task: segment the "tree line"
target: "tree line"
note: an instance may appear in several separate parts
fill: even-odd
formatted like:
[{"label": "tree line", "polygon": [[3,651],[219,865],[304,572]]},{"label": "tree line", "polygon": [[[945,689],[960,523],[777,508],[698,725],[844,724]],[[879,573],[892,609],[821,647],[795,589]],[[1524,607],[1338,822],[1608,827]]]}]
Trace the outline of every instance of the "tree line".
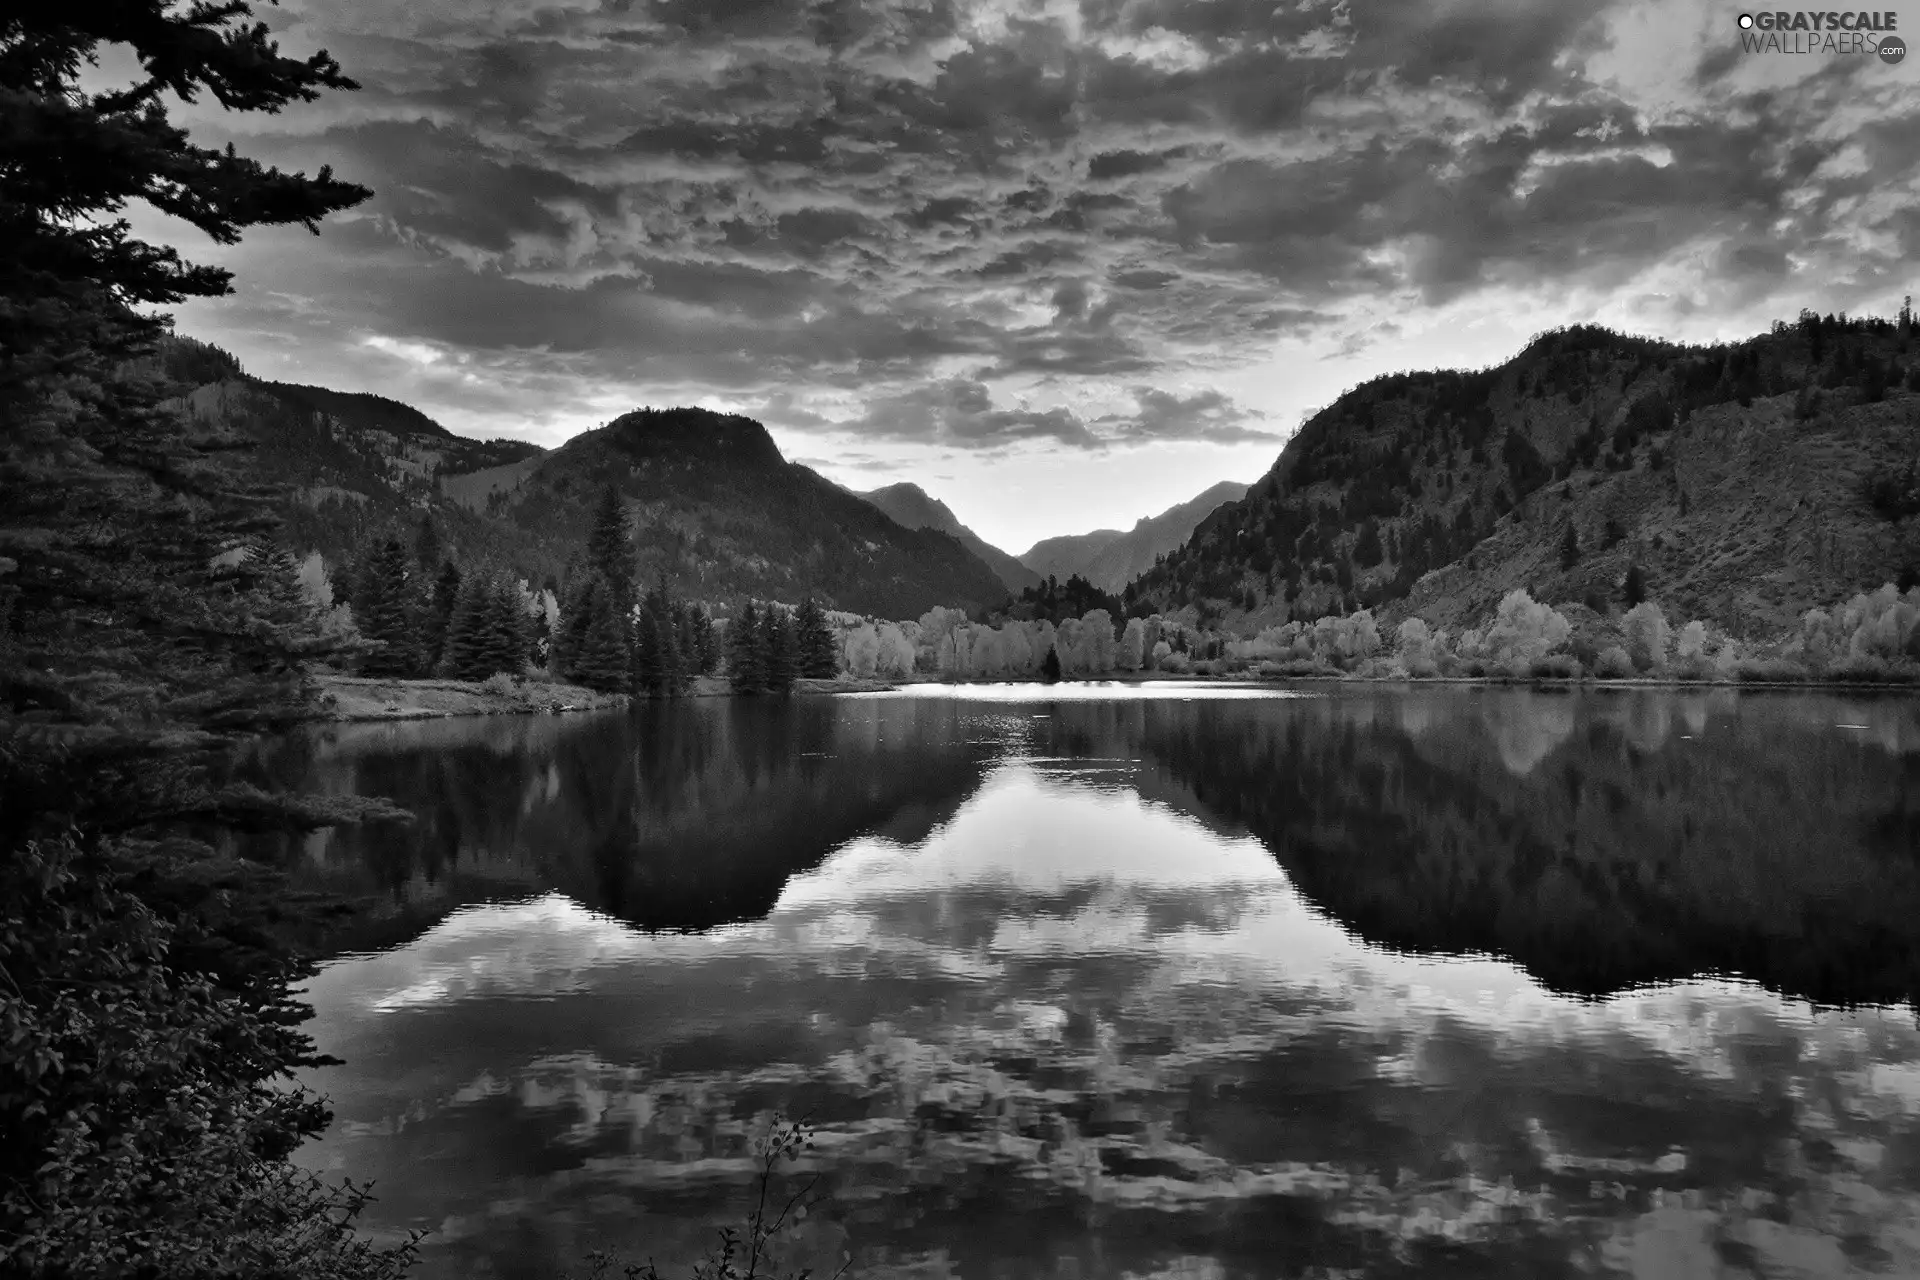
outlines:
[{"label": "tree line", "polygon": [[768,601],[763,607],[745,600],[725,623],[718,623],[703,603],[678,597],[663,573],[643,596],[636,593],[633,530],[618,489],[605,487],[590,524],[583,562],[569,573],[561,594],[551,656],[554,675],[600,692],[630,692],[636,696],[669,697],[687,693],[694,677],[716,675],[723,666],[731,690],[745,695],[789,691],[798,677],[831,678],[838,672],[838,649],[822,608],[809,596],[795,611]]}]

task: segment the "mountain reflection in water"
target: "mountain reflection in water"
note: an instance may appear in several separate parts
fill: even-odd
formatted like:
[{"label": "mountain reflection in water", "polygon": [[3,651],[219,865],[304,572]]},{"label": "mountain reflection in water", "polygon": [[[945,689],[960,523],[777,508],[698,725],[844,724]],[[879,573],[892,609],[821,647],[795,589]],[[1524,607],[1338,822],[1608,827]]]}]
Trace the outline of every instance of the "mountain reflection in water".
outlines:
[{"label": "mountain reflection in water", "polygon": [[425,1276],[555,1276],[597,1246],[624,1248],[678,1269],[745,1209],[754,1140],[775,1111],[813,1116],[828,1208],[801,1226],[797,1261],[833,1267],[850,1250],[856,1276],[1809,1276],[1920,1273],[1920,970],[1920,703],[1796,694],[1376,689],[1287,698],[1122,689],[1049,702],[1044,691],[674,704],[611,717],[452,721],[330,729],[266,746],[251,766],[286,782],[393,797],[422,813],[416,826],[313,836],[300,851],[301,881],[375,905],[312,984],[319,1046],[347,1063],[314,1073],[339,1119],[308,1161],[380,1183],[366,1222],[383,1232],[430,1227]]}]

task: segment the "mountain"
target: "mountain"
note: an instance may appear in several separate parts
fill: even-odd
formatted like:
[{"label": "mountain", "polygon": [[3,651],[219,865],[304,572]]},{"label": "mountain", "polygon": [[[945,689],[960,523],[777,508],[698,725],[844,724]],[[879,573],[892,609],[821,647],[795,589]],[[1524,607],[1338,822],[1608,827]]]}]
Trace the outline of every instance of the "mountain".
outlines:
[{"label": "mountain", "polygon": [[1077,574],[1082,576],[1098,553],[1125,535],[1120,530],[1102,529],[1079,535],[1064,535],[1039,541],[1018,557],[1019,561],[1043,578],[1054,577],[1063,582]]},{"label": "mountain", "polygon": [[1188,611],[1242,630],[1369,605],[1387,625],[1416,614],[1432,625],[1458,627],[1482,620],[1516,586],[1547,602],[1617,603],[1629,562],[1637,564],[1667,615],[1711,621],[1740,636],[1778,632],[1806,610],[1920,570],[1920,365],[1911,321],[1806,316],[1739,344],[1691,347],[1586,326],[1545,333],[1507,363],[1485,371],[1394,374],[1359,386],[1307,421],[1248,494],[1205,518],[1185,545],[1131,586],[1133,608]]},{"label": "mountain", "polygon": [[1008,593],[992,569],[947,532],[903,527],[876,507],[805,467],[785,460],[763,425],[751,419],[692,408],[636,411],[571,439],[548,455],[511,491],[495,503],[497,518],[518,527],[524,537],[571,550],[584,545],[592,504],[609,481],[623,492],[636,525],[642,579],[664,571],[680,591],[699,598],[724,600],[746,594],[792,602],[811,592],[829,607],[896,618],[915,617],[938,604],[973,609],[1005,600]]},{"label": "mountain", "polygon": [[903,527],[873,505],[783,457],[764,427],[750,419],[694,409],[638,410],[549,451],[524,442],[473,440],[457,435],[411,407],[382,397],[252,379],[225,352],[174,338],[162,349],[162,367],[193,390],[176,402],[208,425],[223,425],[254,442],[250,462],[258,479],[292,487],[284,512],[286,540],[299,549],[318,549],[333,563],[376,536],[397,533],[409,540],[422,515],[431,513],[448,543],[465,557],[507,563],[535,583],[560,577],[584,544],[591,507],[609,481],[625,495],[635,524],[639,573],[647,580],[664,571],[683,594],[718,602],[749,594],[793,603],[811,591],[829,607],[896,618],[915,617],[938,604],[974,609],[1002,602],[1009,592],[992,569],[950,533]]},{"label": "mountain", "polygon": [[1040,581],[1041,575],[1028,568],[1013,556],[986,542],[961,523],[950,509],[913,483],[899,483],[858,494],[908,529],[931,528],[951,535],[992,568],[1009,592],[1017,592]]},{"label": "mountain", "polygon": [[1108,592],[1121,592],[1127,583],[1152,567],[1157,557],[1182,545],[1204,518],[1226,502],[1236,501],[1246,493],[1248,485],[1223,480],[1192,499],[1159,514],[1139,520],[1130,531],[1099,530],[1086,534],[1057,537],[1038,542],[1018,559],[1041,577],[1055,576],[1063,580],[1076,573]]}]

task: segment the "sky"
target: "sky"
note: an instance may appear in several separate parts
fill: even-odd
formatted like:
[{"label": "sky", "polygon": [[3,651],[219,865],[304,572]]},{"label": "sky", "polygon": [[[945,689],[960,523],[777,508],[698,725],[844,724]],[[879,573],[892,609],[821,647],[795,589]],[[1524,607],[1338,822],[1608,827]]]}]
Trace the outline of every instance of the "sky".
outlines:
[{"label": "sky", "polygon": [[[1891,314],[1912,289],[1920,250],[1920,52],[1893,66],[1873,54],[1745,52],[1733,0],[1079,0],[291,0],[258,11],[292,55],[327,49],[363,87],[265,117],[175,105],[193,135],[295,170],[328,166],[376,194],[321,229],[265,228],[226,248],[149,210],[128,210],[137,231],[236,272],[234,296],[176,307],[178,330],[228,348],[255,375],[377,393],[414,404],[457,433],[555,444],[637,407],[696,403],[765,422],[785,454],[854,489],[915,481],[989,541],[1018,553],[1040,537],[1131,525],[1223,479],[1256,480],[1302,420],[1366,378],[1395,370],[1499,364],[1544,328],[1589,321],[1694,342],[1746,336],[1805,307]],[[1899,25],[1920,42],[1917,2]]]}]

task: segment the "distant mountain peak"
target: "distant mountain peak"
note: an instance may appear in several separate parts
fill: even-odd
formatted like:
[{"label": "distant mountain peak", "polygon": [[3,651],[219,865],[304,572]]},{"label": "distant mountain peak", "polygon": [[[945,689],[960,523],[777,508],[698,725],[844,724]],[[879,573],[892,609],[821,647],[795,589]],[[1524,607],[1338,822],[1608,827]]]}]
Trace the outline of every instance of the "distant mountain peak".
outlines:
[{"label": "distant mountain peak", "polygon": [[1189,500],[1157,514],[1139,519],[1130,531],[1107,529],[1043,540],[1021,555],[1020,562],[1041,575],[1065,579],[1077,573],[1104,591],[1117,592],[1152,565],[1156,557],[1180,547],[1204,518],[1222,505],[1242,498],[1250,486],[1232,481],[1221,481]]},{"label": "distant mountain peak", "polygon": [[908,529],[932,529],[954,537],[990,566],[1011,592],[1038,583],[1039,577],[1012,555],[988,543],[964,525],[948,507],[912,482],[899,482],[857,495]]},{"label": "distant mountain peak", "polygon": [[630,458],[673,456],[765,465],[782,465],[786,462],[766,427],[752,418],[694,407],[657,408],[647,407],[625,413],[602,428],[576,437],[568,444],[605,433],[604,439]]}]

